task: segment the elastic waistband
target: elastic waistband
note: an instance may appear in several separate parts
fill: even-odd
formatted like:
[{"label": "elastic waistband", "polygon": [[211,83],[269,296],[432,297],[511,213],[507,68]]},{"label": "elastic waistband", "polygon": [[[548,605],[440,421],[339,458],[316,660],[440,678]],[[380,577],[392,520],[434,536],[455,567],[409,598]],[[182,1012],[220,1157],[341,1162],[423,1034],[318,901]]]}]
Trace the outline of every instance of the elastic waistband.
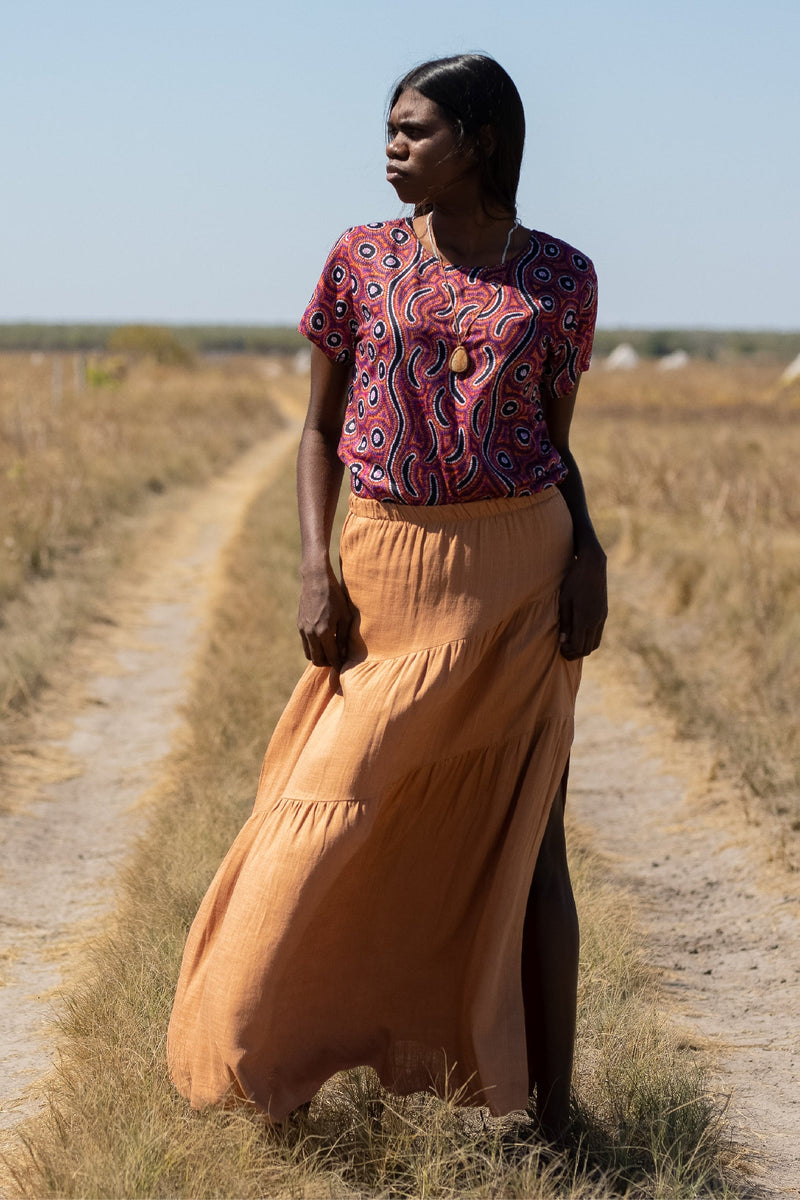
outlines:
[{"label": "elastic waistband", "polygon": [[351,492],[349,498],[349,511],[355,516],[372,520],[402,522],[423,526],[441,525],[492,517],[513,515],[553,499],[560,494],[555,486],[550,485],[540,492],[528,496],[491,498],[462,504],[422,505],[398,504],[360,497]]}]

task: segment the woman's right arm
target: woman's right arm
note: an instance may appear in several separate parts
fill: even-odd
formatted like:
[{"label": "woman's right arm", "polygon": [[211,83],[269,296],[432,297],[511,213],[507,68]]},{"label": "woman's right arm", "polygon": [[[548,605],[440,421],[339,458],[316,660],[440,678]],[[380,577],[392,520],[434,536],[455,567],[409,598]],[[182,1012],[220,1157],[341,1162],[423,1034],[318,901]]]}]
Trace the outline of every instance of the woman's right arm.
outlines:
[{"label": "woman's right arm", "polygon": [[343,465],[337,454],[353,365],[332,362],[318,347],[312,345],[310,401],[299,450],[297,468],[297,486],[302,548],[301,591],[297,623],[306,656],[314,665],[339,668],[346,658],[348,634],[352,616],[347,598],[330,562],[330,540],[343,472]]}]

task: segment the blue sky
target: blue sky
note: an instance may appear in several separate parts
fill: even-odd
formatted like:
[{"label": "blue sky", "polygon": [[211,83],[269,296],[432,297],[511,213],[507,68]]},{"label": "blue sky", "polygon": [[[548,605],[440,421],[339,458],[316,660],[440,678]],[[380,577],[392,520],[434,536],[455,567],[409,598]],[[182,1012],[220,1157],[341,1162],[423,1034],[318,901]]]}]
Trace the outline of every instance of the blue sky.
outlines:
[{"label": "blue sky", "polygon": [[573,242],[594,259],[600,276],[601,325],[800,328],[800,157],[797,152],[800,117],[800,4],[795,0],[766,0],[758,6],[731,0],[538,3],[408,0],[402,4],[308,0],[296,5],[240,0],[128,0],[21,0],[4,6],[0,23],[0,319],[294,322],[308,298],[329,246],[344,226],[404,212],[383,176],[383,119],[392,80],[424,58],[471,49],[493,54],[513,75],[526,105],[528,137],[519,198],[523,221]]}]

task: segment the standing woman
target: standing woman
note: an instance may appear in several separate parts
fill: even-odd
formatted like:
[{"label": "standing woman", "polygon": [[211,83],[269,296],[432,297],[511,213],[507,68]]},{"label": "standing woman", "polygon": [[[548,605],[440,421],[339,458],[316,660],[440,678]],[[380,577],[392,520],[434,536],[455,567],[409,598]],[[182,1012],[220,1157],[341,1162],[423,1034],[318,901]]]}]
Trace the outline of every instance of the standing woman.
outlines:
[{"label": "standing woman", "polygon": [[[196,1107],[244,1098],[275,1122],[308,1101],[337,1070],[369,1064],[396,1094],[430,1089],[501,1114],[526,1107],[533,1092],[544,1134],[557,1137],[567,1125],[575,1025],[577,924],[564,851],[563,803],[581,658],[598,646],[606,611],[604,555],[593,530],[568,436],[580,374],[589,364],[596,308],[596,280],[590,261],[566,243],[520,225],[515,200],[524,140],[524,115],[515,85],[499,65],[483,55],[458,55],[416,67],[395,87],[388,121],[387,178],[415,216],[351,228],[335,243],[300,326],[312,347],[310,404],[297,464],[303,567],[298,627],[310,663],[276,728],[265,758],[254,810],[215,877],[189,934],[168,1040],[171,1077]],[[349,470],[352,497],[341,540],[341,577],[330,560],[330,538],[344,466]]]}]

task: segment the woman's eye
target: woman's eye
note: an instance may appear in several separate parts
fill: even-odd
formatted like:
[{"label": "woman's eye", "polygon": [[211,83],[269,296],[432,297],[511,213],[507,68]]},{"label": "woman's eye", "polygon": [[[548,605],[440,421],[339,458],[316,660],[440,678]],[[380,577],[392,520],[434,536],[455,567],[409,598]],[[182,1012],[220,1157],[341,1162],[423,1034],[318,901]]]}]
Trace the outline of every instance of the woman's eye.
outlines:
[{"label": "woman's eye", "polygon": [[426,131],[423,127],[411,126],[403,126],[401,130],[391,126],[387,126],[387,142],[392,142],[400,133],[407,141],[415,141],[419,140],[425,136]]}]

